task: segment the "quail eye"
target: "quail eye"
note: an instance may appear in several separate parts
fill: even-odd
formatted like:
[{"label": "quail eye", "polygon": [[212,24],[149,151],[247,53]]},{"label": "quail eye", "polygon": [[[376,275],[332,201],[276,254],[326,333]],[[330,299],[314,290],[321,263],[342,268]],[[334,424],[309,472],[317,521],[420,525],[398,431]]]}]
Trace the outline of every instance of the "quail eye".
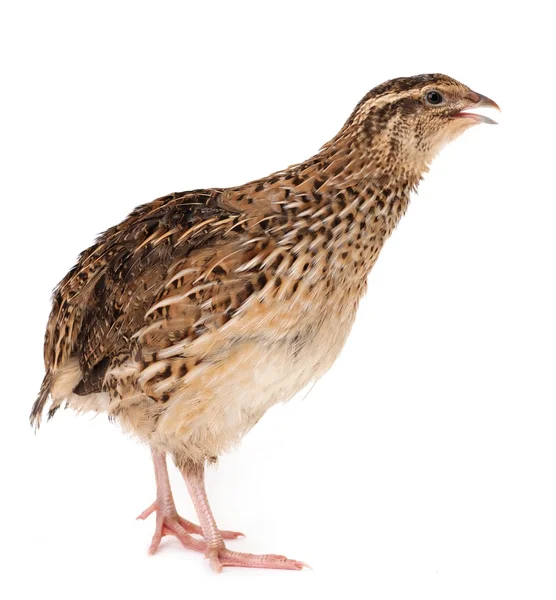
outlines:
[{"label": "quail eye", "polygon": [[434,91],[430,91],[426,94],[426,98],[428,103],[433,105],[437,105],[443,102],[443,97],[441,93],[437,91],[433,90]]}]

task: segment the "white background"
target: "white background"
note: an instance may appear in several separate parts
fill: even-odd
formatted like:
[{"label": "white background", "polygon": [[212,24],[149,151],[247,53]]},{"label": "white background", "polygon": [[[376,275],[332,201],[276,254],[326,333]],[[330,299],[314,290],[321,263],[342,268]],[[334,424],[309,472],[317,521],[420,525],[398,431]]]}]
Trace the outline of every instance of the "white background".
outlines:
[{"label": "white background", "polygon": [[[556,500],[555,287],[554,96],[552,20],[540,1],[513,8],[512,3],[346,2],[337,3],[85,2],[4,2],[0,14],[1,91],[1,217],[2,353],[0,591],[3,598],[251,598],[339,596],[349,598],[554,598],[556,594]],[[229,546],[250,552],[278,552],[308,562],[314,570],[297,573],[225,569],[221,576],[212,575],[206,560],[166,537],[157,556],[146,556],[155,521],[137,522],[133,518],[154,500],[155,486],[147,449],[127,438],[105,419],[60,414],[35,437],[26,420],[43,375],[42,344],[50,292],[97,233],[120,220],[137,205],[172,191],[240,184],[306,158],[333,136],[367,90],[391,77],[443,71],[496,100],[503,109],[499,127],[476,127],[441,153],[371,275],[369,289],[348,344],[332,371],[307,396],[274,409],[208,477],[208,492],[220,526],[244,531],[248,537]],[[175,495],[183,516],[194,515],[178,472],[172,471]]]}]

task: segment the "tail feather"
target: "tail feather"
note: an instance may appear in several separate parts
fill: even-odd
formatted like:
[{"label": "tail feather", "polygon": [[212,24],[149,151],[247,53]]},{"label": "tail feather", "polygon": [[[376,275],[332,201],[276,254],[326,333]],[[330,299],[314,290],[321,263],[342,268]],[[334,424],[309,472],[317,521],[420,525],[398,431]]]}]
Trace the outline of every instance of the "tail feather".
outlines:
[{"label": "tail feather", "polygon": [[[50,395],[53,379],[53,375],[51,371],[48,371],[44,378],[37,398],[34,404],[29,418],[32,426],[37,430],[40,425],[43,411]],[[48,418],[51,418],[57,408],[51,407],[48,414]]]}]

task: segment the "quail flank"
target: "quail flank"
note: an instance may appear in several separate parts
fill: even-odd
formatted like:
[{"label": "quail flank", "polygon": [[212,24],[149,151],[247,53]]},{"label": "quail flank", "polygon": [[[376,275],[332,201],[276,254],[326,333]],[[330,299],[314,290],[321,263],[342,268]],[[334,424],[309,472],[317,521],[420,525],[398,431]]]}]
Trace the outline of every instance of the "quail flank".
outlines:
[{"label": "quail flank", "polygon": [[[273,404],[286,401],[329,369],[347,339],[370,272],[383,246],[407,208],[410,197],[438,150],[473,125],[495,121],[467,109],[479,107],[497,107],[496,103],[446,75],[432,74],[394,79],[374,88],[361,100],[338,134],[310,159],[242,186],[175,193],[137,207],[125,220],[103,233],[57,286],[45,336],[44,355],[46,373],[30,418],[36,428],[44,411],[50,419],[60,407],[104,413],[151,448],[157,488],[156,500],[138,518],[156,513],[156,526],[149,552],[154,553],[164,535],[175,535],[186,548],[203,552],[218,573],[225,565],[300,570],[305,564],[276,554],[254,555],[229,550],[224,542],[242,534],[218,529],[204,489],[204,468],[241,440]],[[197,512],[199,526],[182,518],[176,511],[167,473],[166,456],[170,454],[183,476]]]}]

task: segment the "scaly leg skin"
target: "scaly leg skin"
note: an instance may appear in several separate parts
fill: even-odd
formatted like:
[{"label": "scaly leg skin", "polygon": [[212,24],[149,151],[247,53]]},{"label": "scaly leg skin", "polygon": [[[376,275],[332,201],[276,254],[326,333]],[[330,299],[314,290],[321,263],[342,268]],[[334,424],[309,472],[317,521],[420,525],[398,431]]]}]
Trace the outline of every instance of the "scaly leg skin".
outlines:
[{"label": "scaly leg skin", "polygon": [[224,566],[230,566],[293,570],[300,570],[308,565],[302,562],[289,559],[284,556],[272,554],[258,555],[236,552],[227,549],[224,543],[222,534],[218,529],[207,498],[204,482],[204,467],[199,467],[182,471],[183,475],[199,518],[206,544],[205,553],[213,570],[219,573]]},{"label": "scaly leg skin", "polygon": [[[172,495],[164,453],[152,450],[152,454],[157,488],[157,500],[136,518],[145,520],[151,513],[156,512],[156,529],[149,550],[149,554],[155,553],[164,535],[175,535],[185,547],[202,552],[207,548],[205,542],[192,537],[192,534],[203,535],[201,527],[179,516],[176,509]],[[234,531],[220,531],[222,539],[235,539],[244,535]]]}]

